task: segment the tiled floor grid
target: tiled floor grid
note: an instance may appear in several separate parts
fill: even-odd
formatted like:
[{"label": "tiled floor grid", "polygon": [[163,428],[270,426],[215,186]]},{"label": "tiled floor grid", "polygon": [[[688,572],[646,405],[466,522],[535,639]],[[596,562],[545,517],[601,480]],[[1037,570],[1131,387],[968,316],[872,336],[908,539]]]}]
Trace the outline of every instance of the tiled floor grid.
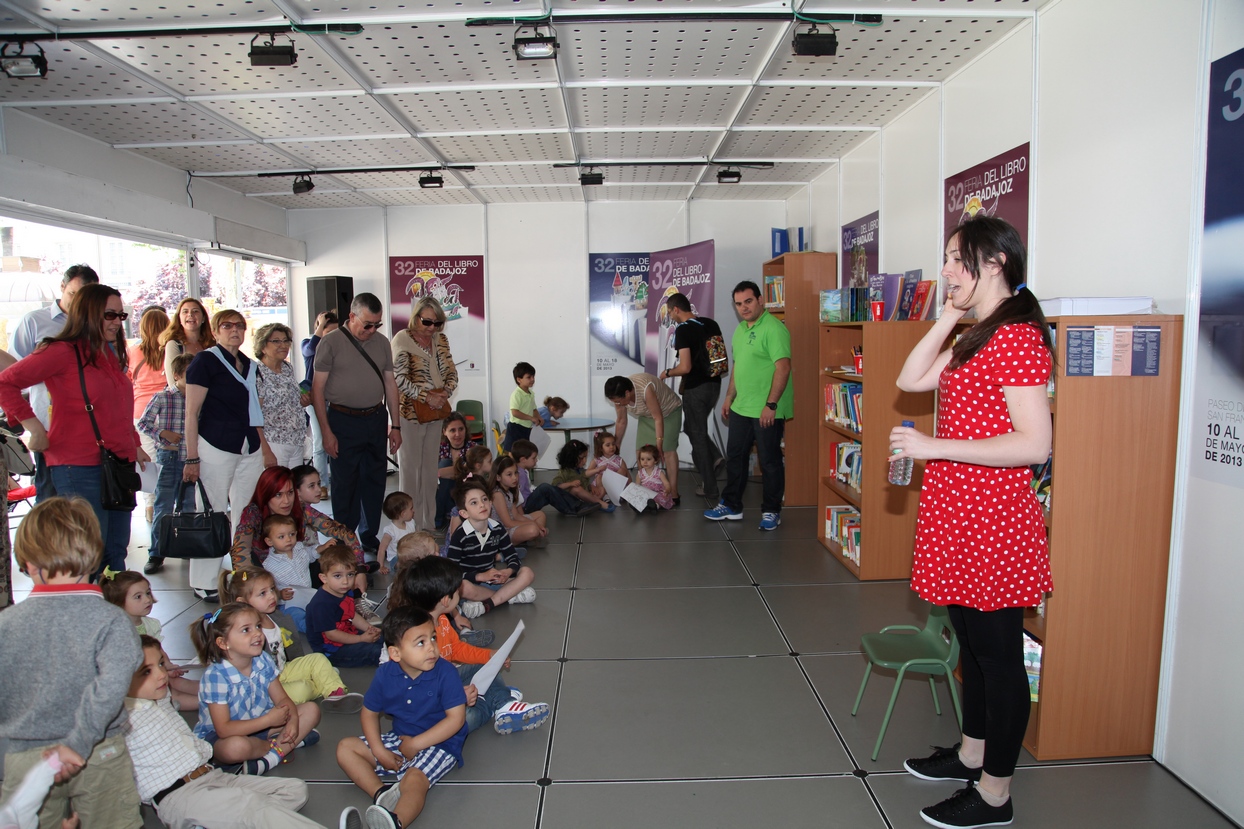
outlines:
[{"label": "tiled floor grid", "polygon": [[[902,760],[957,741],[954,713],[943,679],[938,681],[943,714],[936,716],[924,677],[907,679],[877,762],[869,760],[894,677],[882,671],[872,678],[858,716],[849,714],[866,664],[859,651],[860,635],[894,623],[921,624],[927,609],[903,582],[859,583],[815,541],[815,508],[789,508],[777,532],[759,532],[758,486],[751,486],[744,521],[712,523],[702,517],[700,499],[685,497],[681,509],[657,515],[638,515],[626,509],[576,519],[550,514],[551,545],[529,551],[526,561],[536,572],[537,603],[504,607],[476,621],[503,641],[521,618],[527,624],[505,682],[520,687],[528,700],[550,702],[554,718],[542,729],[503,737],[483,728],[466,742],[465,763],[434,789],[417,827],[503,826],[560,829],[775,827],[921,828],[918,809],[952,794],[956,784],[920,781],[902,771]],[[1015,825],[1026,829],[1092,827],[1215,829],[1234,825],[1150,758],[1041,764],[1025,752],[1014,781]],[[272,773],[306,779],[312,795],[303,812],[333,828],[344,805],[367,806],[370,800],[350,784],[335,762],[333,747],[340,738],[358,733],[358,717],[326,714],[320,727],[324,740]],[[194,658],[185,626],[206,607],[186,587],[185,563],[171,562],[153,581],[159,601],[152,613],[164,624],[167,651],[178,662]],[[145,524],[138,512],[129,564],[137,570],[145,561]],[[352,688],[365,691],[371,669],[343,671]],[[693,474],[683,474],[687,493],[695,486]],[[147,827],[161,825],[147,809]]]}]

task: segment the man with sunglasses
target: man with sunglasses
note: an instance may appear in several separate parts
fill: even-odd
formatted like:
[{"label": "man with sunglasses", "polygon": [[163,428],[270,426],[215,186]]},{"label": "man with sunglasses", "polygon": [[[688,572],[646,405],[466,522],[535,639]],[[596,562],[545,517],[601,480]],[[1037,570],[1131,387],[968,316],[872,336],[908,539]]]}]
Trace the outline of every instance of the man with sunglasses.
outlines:
[{"label": "man with sunglasses", "polygon": [[312,387],[312,401],[322,433],[324,449],[329,458],[332,479],[331,498],[334,519],[356,531],[364,549],[376,551],[387,472],[387,452],[396,452],[401,443],[398,397],[389,339],[380,333],[382,304],[373,293],[360,293],[351,303],[348,321],[322,338],[316,351]]}]

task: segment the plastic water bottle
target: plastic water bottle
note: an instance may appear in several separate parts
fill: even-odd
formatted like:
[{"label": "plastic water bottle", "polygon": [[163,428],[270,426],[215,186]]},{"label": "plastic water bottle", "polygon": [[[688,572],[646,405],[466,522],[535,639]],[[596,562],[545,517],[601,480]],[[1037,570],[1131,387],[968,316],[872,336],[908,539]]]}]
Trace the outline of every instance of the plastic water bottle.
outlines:
[{"label": "plastic water bottle", "polygon": [[[911,483],[913,468],[913,460],[910,456],[893,461],[889,464],[888,483],[899,486],[907,486]],[[911,428],[915,428],[915,422],[908,420],[903,420],[901,426]]]}]

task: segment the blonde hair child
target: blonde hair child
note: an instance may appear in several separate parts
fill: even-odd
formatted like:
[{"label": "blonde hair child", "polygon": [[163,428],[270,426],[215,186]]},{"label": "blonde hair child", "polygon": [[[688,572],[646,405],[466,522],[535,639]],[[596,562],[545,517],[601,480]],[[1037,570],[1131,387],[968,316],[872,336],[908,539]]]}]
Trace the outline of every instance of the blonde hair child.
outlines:
[{"label": "blonde hair child", "polygon": [[[154,597],[149,580],[135,571],[124,571],[102,577],[100,587],[105,599],[124,610],[134,624],[139,635],[146,635],[162,642],[163,638],[161,623],[149,614],[153,606],[159,600]],[[193,711],[198,703],[199,681],[185,678],[188,669],[173,664],[165,653],[170,690],[174,706],[180,710]]]},{"label": "blonde hair child", "polygon": [[[296,706],[282,686],[274,662],[266,652],[259,611],[248,605],[235,602],[221,605],[217,610],[191,623],[190,635],[200,659],[207,666],[200,684],[199,721],[194,730],[195,736],[212,744],[214,758],[222,764],[242,764],[246,774],[262,774],[277,765],[299,745],[318,741],[319,735],[313,730],[320,718],[319,707],[310,701]],[[251,693],[236,693],[243,684]]]},{"label": "blonde hair child", "polygon": [[304,635],[298,632],[291,617],[277,610],[279,593],[273,574],[253,567],[244,567],[221,573],[219,591],[222,602],[236,602],[248,605],[258,612],[266,643],[265,649],[276,665],[281,685],[296,706],[322,696],[324,710],[330,713],[356,713],[361,710],[362,698],[360,694],[348,692],[338,671],[323,654],[310,652]]}]

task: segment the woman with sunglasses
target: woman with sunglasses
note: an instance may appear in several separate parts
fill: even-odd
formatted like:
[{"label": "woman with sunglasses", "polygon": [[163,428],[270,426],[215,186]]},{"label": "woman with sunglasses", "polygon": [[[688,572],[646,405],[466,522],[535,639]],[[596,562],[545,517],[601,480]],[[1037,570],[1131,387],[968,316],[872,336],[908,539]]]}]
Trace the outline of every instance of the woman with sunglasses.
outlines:
[{"label": "woman with sunglasses", "polygon": [[[217,345],[198,354],[186,372],[185,400],[186,418],[184,439],[186,452],[183,480],[187,482],[201,481],[214,510],[230,512],[232,529],[236,532],[243,508],[252,498],[259,477],[265,466],[276,466],[276,458],[266,443],[263,416],[258,396],[256,364],[240,350],[246,336],[247,323],[240,312],[230,309],[217,311],[210,322]],[[219,571],[228,560],[223,551],[221,559],[195,559],[190,562],[189,583],[198,597],[213,600]]]},{"label": "woman with sunglasses", "polygon": [[[91,505],[100,524],[104,550],[101,566],[118,571],[126,570],[126,553],[130,536],[131,510],[104,510],[100,490],[100,452],[83,392],[83,381],[104,446],[125,461],[148,461],[133,424],[134,390],[126,371],[126,350],[122,325],[127,318],[119,290],[97,283],[83,286],[69,307],[64,327],[58,335],[44,339],[33,353],[0,373],[0,407],[28,430],[27,447],[45,453],[57,495],[82,497]],[[47,385],[53,405],[50,426],[46,431],[20,392],[38,382]],[[80,380],[79,361],[83,369]]]},{"label": "woman with sunglasses", "polygon": [[438,301],[430,296],[424,296],[413,303],[411,318],[407,328],[394,336],[392,342],[395,378],[400,395],[402,442],[398,455],[399,489],[413,497],[415,509],[415,527],[430,529],[434,524],[442,419],[420,422],[416,409],[416,400],[435,410],[444,407],[458,386],[458,376],[444,328],[447,316]]}]

